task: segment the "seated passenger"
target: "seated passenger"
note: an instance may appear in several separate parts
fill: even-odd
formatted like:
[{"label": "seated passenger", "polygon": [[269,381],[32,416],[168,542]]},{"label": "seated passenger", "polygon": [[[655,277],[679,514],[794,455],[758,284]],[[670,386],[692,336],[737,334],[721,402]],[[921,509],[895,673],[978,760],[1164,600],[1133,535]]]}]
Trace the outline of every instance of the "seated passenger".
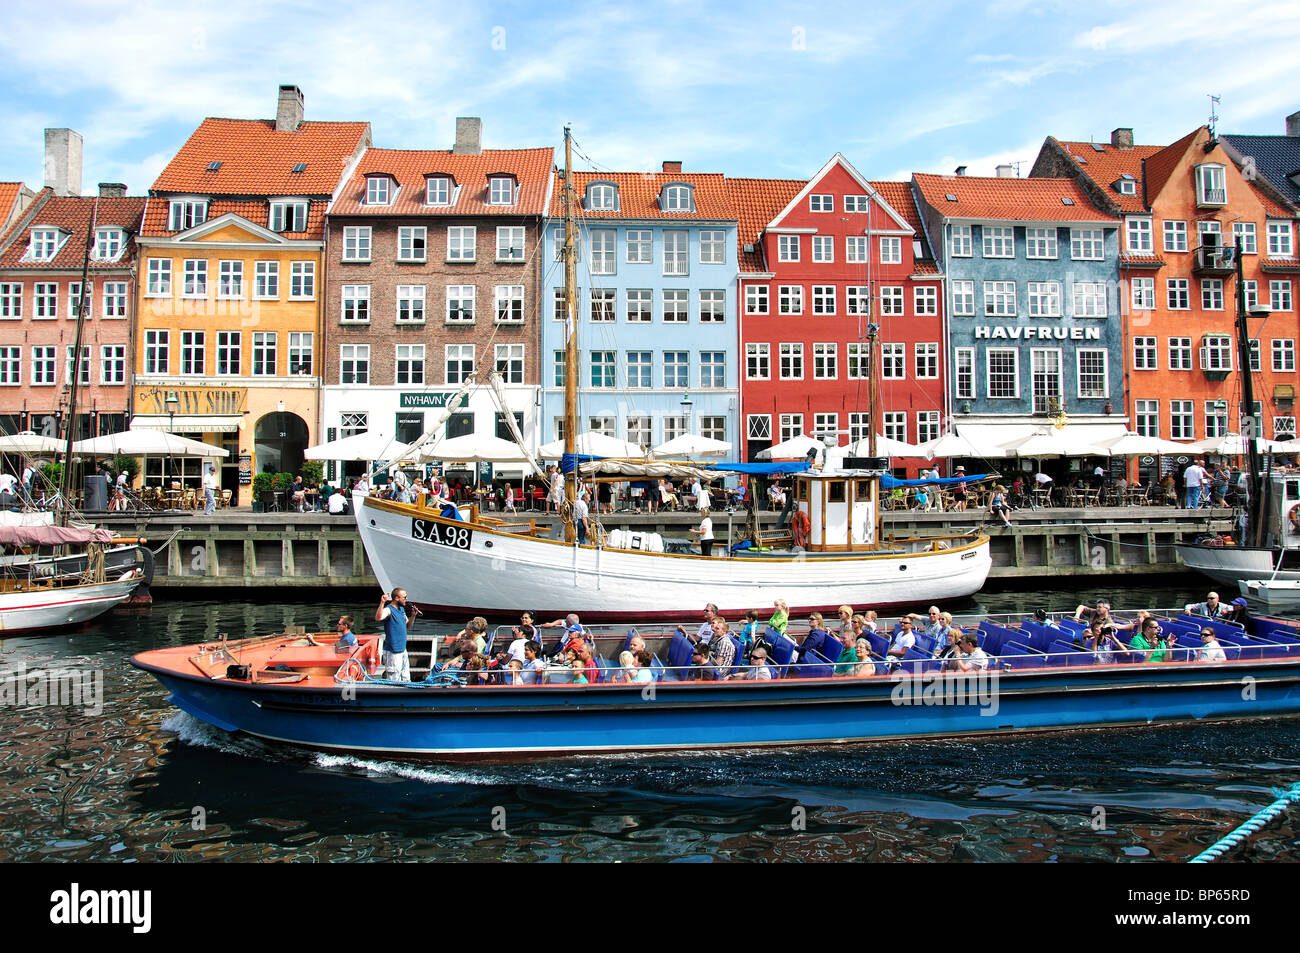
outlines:
[{"label": "seated passenger", "polygon": [[[463,667],[464,671],[471,674],[471,684],[485,684],[489,681],[488,662],[487,657],[481,653],[475,652],[468,657]],[[470,644],[467,639],[466,645]]]},{"label": "seated passenger", "polygon": [[772,680],[773,674],[771,667],[767,663],[768,657],[766,649],[760,645],[751,652],[749,664],[728,676],[729,680]]},{"label": "seated passenger", "polygon": [[1094,619],[1090,624],[1089,631],[1084,643],[1087,648],[1095,653],[1097,663],[1106,665],[1115,664],[1116,660],[1114,650],[1124,651],[1125,647],[1115,636],[1113,626],[1106,626],[1101,619]]},{"label": "seated passenger", "polygon": [[956,653],[944,663],[944,670],[968,673],[987,670],[989,662],[987,654],[979,647],[978,636],[974,633],[964,633],[959,640]]},{"label": "seated passenger", "polygon": [[789,607],[785,600],[778,599],[774,601],[775,610],[768,622],[768,626],[772,627],[782,634],[785,634],[788,623],[789,615]]},{"label": "seated passenger", "polygon": [[468,622],[464,628],[455,634],[444,637],[443,644],[456,644],[463,640],[468,639],[472,640],[476,646],[478,652],[483,652],[486,647],[486,638],[487,622],[484,617],[476,616]]},{"label": "seated passenger", "polygon": [[343,651],[355,647],[358,643],[355,635],[353,632],[353,618],[348,615],[344,615],[339,618],[337,625],[338,637],[336,644],[336,650]]},{"label": "seated passenger", "polygon": [[1150,662],[1172,661],[1172,653],[1167,646],[1171,646],[1176,643],[1176,636],[1172,633],[1165,639],[1161,639],[1161,630],[1158,620],[1143,613],[1138,613],[1144,616],[1141,620],[1141,628],[1134,635],[1129,644],[1130,650],[1142,653],[1142,660]]},{"label": "seated passenger", "polygon": [[859,639],[854,646],[857,662],[853,669],[851,677],[868,677],[876,674],[876,668],[870,657],[870,644],[864,639]]},{"label": "seated passenger", "polygon": [[697,643],[692,650],[691,666],[686,675],[686,680],[694,681],[698,680],[707,681],[714,681],[719,680],[719,670],[710,660],[709,646]]},{"label": "seated passenger", "polygon": [[901,659],[907,651],[915,647],[915,637],[911,618],[905,617],[899,619],[899,632],[894,637],[887,651],[886,663],[891,670],[898,667]]},{"label": "seated passenger", "polygon": [[878,613],[874,610],[865,610],[861,615],[864,621],[864,625],[865,629],[873,633],[878,632]]},{"label": "seated passenger", "polygon": [[[1244,628],[1248,627],[1249,620],[1248,603],[1245,597],[1238,597],[1233,599],[1230,605],[1231,611],[1231,615],[1224,620],[1241,626]],[[1292,512],[1297,512],[1293,508]]]},{"label": "seated passenger", "polygon": [[942,639],[949,626],[944,624],[941,618],[941,610],[936,606],[932,606],[928,609],[926,618],[914,613],[908,613],[907,618],[914,620],[919,626],[922,633],[937,641]]},{"label": "seated passenger", "polygon": [[1213,629],[1203,628],[1200,634],[1203,648],[1196,650],[1196,662],[1227,662],[1226,654],[1217,640],[1217,636]]},{"label": "seated passenger", "polygon": [[735,663],[735,645],[730,637],[729,626],[725,619],[719,615],[715,615],[711,623],[713,632],[708,644],[712,659],[721,674],[725,677]]},{"label": "seated passenger", "polygon": [[508,685],[520,685],[525,684],[523,677],[523,665],[519,660],[511,658],[508,662],[504,677],[504,683]]},{"label": "seated passenger", "polygon": [[742,649],[747,655],[757,635],[761,634],[758,621],[758,613],[754,610],[748,610],[739,636],[742,645]]},{"label": "seated passenger", "polygon": [[571,644],[575,658],[582,663],[589,683],[594,684],[599,680],[599,667],[595,660],[594,647],[583,638],[579,637]]},{"label": "seated passenger", "polygon": [[949,627],[946,632],[944,642],[937,645],[934,655],[935,658],[947,660],[959,654],[959,644],[963,634],[958,627]]},{"label": "seated passenger", "polygon": [[525,644],[525,660],[523,668],[523,684],[539,684],[546,682],[546,664],[542,656],[542,651],[540,643],[536,641],[530,641]]},{"label": "seated passenger", "polygon": [[513,640],[510,644],[507,652],[510,658],[517,660],[522,663],[526,661],[525,650],[527,643],[535,639],[535,631],[533,625],[526,624],[512,628]]},{"label": "seated passenger", "polygon": [[635,675],[634,681],[638,683],[648,683],[654,681],[654,676],[651,670],[652,658],[651,654],[644,649],[634,654],[637,667]]},{"label": "seated passenger", "polygon": [[1233,612],[1232,606],[1221,603],[1217,592],[1210,591],[1207,595],[1205,602],[1186,605],[1185,610],[1188,614],[1214,619],[1229,619]]},{"label": "seated passenger", "polygon": [[575,657],[571,664],[573,672],[572,684],[589,684],[589,680],[587,677],[585,663],[582,659]]},{"label": "seated passenger", "polygon": [[625,683],[631,683],[635,681],[637,668],[635,652],[630,650],[626,650],[620,653],[618,661],[620,667],[617,677],[617,681]]}]

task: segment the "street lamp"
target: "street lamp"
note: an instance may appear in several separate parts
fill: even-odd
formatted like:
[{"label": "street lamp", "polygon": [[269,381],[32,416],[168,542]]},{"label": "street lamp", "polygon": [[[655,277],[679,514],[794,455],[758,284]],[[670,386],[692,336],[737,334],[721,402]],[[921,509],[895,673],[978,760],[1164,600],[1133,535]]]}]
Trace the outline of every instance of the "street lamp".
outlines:
[{"label": "street lamp", "polygon": [[691,418],[693,403],[688,391],[684,391],[682,398],[679,402],[686,420],[685,433],[691,433]]},{"label": "street lamp", "polygon": [[[176,391],[167,391],[165,397],[164,402],[169,414],[169,425],[168,432],[174,435],[174,421],[175,413],[180,404],[178,395]],[[174,473],[174,464],[169,453],[168,462],[168,477],[171,478]]]}]

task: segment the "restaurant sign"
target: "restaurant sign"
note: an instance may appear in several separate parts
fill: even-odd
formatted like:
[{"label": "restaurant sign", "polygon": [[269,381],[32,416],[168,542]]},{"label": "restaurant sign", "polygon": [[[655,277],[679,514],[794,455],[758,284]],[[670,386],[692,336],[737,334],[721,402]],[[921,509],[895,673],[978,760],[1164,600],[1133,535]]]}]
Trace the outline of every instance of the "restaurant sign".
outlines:
[{"label": "restaurant sign", "polygon": [[[449,391],[412,392],[400,393],[400,408],[426,408],[439,409],[447,407],[450,400],[455,397],[457,392]],[[455,406],[468,407],[468,395],[462,394],[459,401]]]},{"label": "restaurant sign", "polygon": [[[247,388],[185,388],[150,386],[138,386],[135,390],[135,407],[137,413],[165,415],[172,413],[180,415],[226,415],[241,414],[247,411]],[[167,398],[173,394],[177,400],[170,405]]]}]

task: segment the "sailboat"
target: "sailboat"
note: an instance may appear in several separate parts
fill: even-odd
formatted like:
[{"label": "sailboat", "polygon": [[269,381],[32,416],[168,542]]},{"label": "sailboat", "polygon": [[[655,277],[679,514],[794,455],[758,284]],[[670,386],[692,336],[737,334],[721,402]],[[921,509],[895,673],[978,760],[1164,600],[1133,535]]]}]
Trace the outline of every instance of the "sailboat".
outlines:
[{"label": "sailboat", "polygon": [[[353,511],[372,568],[384,589],[405,588],[412,603],[438,613],[580,612],[585,617],[615,620],[679,617],[684,608],[713,603],[725,614],[769,606],[779,597],[794,611],[833,609],[842,604],[879,607],[962,598],[981,590],[992,564],[986,534],[886,539],[880,527],[880,481],[889,461],[869,458],[865,467],[814,470],[799,464],[693,464],[688,467],[648,460],[581,460],[576,453],[578,363],[575,224],[570,134],[565,128],[563,255],[568,313],[565,358],[565,497],[555,538],[535,521],[513,525],[480,513],[476,506],[458,509],[423,496],[408,504],[356,493]],[[793,481],[792,531],[772,539],[751,517],[748,543],[717,557],[669,552],[657,536],[634,531],[606,533],[598,524],[594,538],[580,543],[573,516],[579,477],[613,481],[736,472],[785,474]],[[508,412],[504,416],[522,447],[522,441]]]}]

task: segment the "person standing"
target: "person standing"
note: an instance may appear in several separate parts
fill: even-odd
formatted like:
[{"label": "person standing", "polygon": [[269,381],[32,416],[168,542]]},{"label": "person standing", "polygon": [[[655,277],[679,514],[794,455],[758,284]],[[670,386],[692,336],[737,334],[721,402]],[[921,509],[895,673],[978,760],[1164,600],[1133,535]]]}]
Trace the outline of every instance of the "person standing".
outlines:
[{"label": "person standing", "polygon": [[215,511],[215,496],[217,479],[214,465],[208,463],[203,478],[203,484],[205,504],[204,515],[212,515]]},{"label": "person standing", "polygon": [[1202,488],[1206,479],[1206,472],[1200,464],[1200,459],[1195,459],[1185,470],[1183,476],[1186,495],[1186,508],[1194,509],[1199,508]]},{"label": "person standing", "polygon": [[572,512],[578,543],[584,545],[587,541],[589,528],[588,526],[589,506],[587,502],[587,491],[583,489],[574,503]]},{"label": "person standing", "polygon": [[414,616],[414,607],[408,605],[406,590],[396,587],[391,594],[383,593],[375,615],[375,621],[384,623],[385,637],[382,659],[384,677],[390,680],[402,682],[410,682],[409,659],[407,648],[407,628]]},{"label": "person standing", "polygon": [[701,508],[701,522],[698,528],[690,529],[689,532],[700,537],[701,555],[707,557],[711,556],[711,549],[715,538],[709,508]]}]

